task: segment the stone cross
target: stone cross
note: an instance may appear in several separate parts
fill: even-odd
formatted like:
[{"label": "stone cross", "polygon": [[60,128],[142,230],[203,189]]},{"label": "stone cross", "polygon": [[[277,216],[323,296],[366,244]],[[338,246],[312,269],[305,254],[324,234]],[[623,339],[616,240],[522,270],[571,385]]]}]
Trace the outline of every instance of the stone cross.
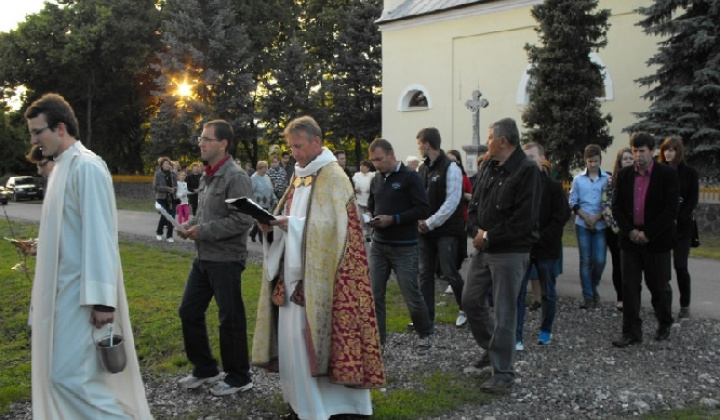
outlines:
[{"label": "stone cross", "polygon": [[472,112],[473,116],[473,124],[472,145],[480,145],[480,133],[479,129],[480,123],[480,109],[485,108],[489,105],[489,101],[484,98],[479,90],[475,90],[472,94],[472,99],[466,101],[465,106]]}]

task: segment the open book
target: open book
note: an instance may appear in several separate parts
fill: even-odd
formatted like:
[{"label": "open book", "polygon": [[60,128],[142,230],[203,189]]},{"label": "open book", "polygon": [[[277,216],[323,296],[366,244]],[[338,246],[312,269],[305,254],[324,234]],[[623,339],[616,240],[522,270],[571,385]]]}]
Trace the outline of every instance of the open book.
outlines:
[{"label": "open book", "polygon": [[239,211],[250,216],[264,224],[270,224],[270,220],[275,220],[275,216],[274,216],[255,202],[250,197],[240,197],[227,199],[224,201],[229,204],[233,204]]}]

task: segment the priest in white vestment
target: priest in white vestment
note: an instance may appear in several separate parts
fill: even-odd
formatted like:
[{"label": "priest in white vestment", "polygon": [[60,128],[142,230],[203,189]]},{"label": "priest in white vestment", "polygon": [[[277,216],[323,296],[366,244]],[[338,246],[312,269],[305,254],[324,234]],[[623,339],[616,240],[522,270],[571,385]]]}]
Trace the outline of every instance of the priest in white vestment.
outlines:
[{"label": "priest in white vestment", "polygon": [[332,153],[322,145],[320,128],[311,117],[302,117],[290,122],[285,131],[285,137],[297,163],[291,185],[278,205],[279,217],[270,223],[274,226],[260,225],[263,232],[273,232],[273,244],[264,244],[266,255],[253,347],[253,364],[272,370],[279,370],[284,399],[300,419],[324,420],[335,414],[372,415],[372,407],[369,388],[380,387],[386,383],[364,245],[364,237],[358,216],[353,187]]},{"label": "priest in white vestment", "polygon": [[[78,122],[70,105],[58,94],[46,94],[31,105],[25,113],[33,145],[38,145],[45,156],[54,156],[56,163],[49,180],[42,211],[35,276],[32,293],[30,321],[32,328],[32,417],[39,420],[126,419],[151,419],[137,360],[125,293],[118,246],[116,205],[111,177],[103,160],[78,142]],[[113,322],[117,333],[122,333],[128,363],[122,372],[110,375],[101,365],[93,339],[93,330]]]}]

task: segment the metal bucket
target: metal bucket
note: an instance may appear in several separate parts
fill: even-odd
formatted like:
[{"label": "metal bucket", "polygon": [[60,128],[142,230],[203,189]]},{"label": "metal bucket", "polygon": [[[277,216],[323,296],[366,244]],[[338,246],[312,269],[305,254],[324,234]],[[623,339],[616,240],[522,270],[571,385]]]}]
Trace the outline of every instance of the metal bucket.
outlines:
[{"label": "metal bucket", "polygon": [[94,339],[96,348],[97,348],[101,364],[105,370],[112,374],[118,373],[123,371],[127,362],[123,336],[114,332],[111,324],[110,332],[106,335],[99,339]]}]

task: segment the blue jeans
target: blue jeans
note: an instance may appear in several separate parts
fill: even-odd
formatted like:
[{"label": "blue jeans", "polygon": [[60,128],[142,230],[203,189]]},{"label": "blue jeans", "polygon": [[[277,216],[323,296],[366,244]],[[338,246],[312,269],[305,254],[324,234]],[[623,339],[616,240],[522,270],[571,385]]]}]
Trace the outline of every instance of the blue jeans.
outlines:
[{"label": "blue jeans", "polygon": [[542,295],[542,320],[540,331],[552,333],[553,325],[557,310],[556,278],[558,259],[541,259],[531,258],[530,263],[522,281],[517,301],[517,318],[516,341],[523,342],[523,331],[526,309],[526,303],[527,285],[533,266],[536,268],[541,287]]},{"label": "blue jeans", "polygon": [[[472,257],[462,298],[464,309],[467,315],[469,327],[478,345],[487,351],[493,370],[493,376],[504,376],[506,380],[514,378],[515,343],[516,317],[516,304],[522,278],[529,266],[529,253],[515,253],[493,254],[478,251]],[[494,318],[490,313],[486,298],[491,289],[494,299]]]},{"label": "blue jeans", "polygon": [[194,366],[193,375],[197,377],[207,377],[216,375],[220,372],[210,347],[206,323],[206,311],[213,296],[218,306],[220,349],[223,368],[227,375],[224,381],[232,386],[240,386],[246,384],[251,378],[248,351],[246,316],[241,290],[241,275],[245,267],[244,261],[224,262],[207,261],[195,258],[189,272],[187,282],[179,310],[186,354],[189,360]]},{"label": "blue jeans", "polygon": [[456,265],[458,248],[458,236],[429,237],[421,235],[419,246],[419,270],[420,288],[427,306],[430,320],[434,322],[435,316],[435,275],[438,263],[444,278],[448,280],[459,308],[462,310],[462,297],[464,281],[458,270]]},{"label": "blue jeans", "polygon": [[392,246],[378,243],[374,241],[370,244],[369,257],[369,268],[377,319],[381,340],[381,344],[385,344],[386,338],[386,303],[385,299],[387,283],[391,270],[395,271],[402,296],[409,311],[415,329],[421,337],[432,335],[434,327],[418,283],[418,250],[417,245],[407,246]]},{"label": "blue jeans", "polygon": [[575,225],[576,235],[578,244],[580,260],[580,276],[583,295],[584,299],[591,300],[599,299],[597,288],[600,282],[606,261],[606,242],[604,229],[590,230],[582,226]]}]

